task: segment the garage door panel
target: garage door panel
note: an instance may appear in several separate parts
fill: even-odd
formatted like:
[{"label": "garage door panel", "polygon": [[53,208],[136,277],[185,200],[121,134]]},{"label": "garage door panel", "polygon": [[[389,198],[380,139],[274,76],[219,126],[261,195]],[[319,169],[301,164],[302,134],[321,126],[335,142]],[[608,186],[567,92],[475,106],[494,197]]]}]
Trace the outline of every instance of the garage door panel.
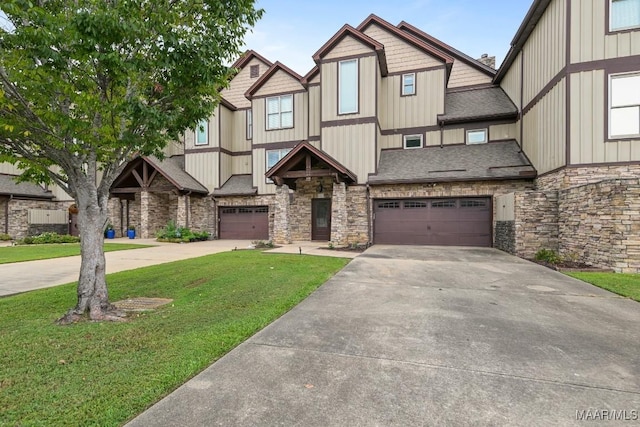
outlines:
[{"label": "garage door panel", "polygon": [[221,239],[263,240],[269,239],[268,214],[268,207],[264,206],[254,207],[246,207],[221,207],[219,211],[219,234]]},{"label": "garage door panel", "polygon": [[414,199],[374,201],[374,208],[375,217],[374,224],[374,242],[385,244],[451,245],[491,247],[492,243],[492,214],[490,198],[450,198],[448,199]]}]

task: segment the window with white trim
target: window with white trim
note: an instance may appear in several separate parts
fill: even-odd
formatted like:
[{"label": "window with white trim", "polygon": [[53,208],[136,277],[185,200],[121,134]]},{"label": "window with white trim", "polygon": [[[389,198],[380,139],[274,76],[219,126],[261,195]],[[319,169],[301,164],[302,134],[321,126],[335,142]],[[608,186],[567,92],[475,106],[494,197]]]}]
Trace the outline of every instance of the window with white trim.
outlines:
[{"label": "window with white trim", "polygon": [[[282,149],[266,150],[266,170],[268,171],[291,151],[291,148],[286,148]],[[266,182],[269,183],[274,182],[270,179],[267,179]]]},{"label": "window with white trim", "polygon": [[618,31],[636,28],[640,28],[640,0],[610,0],[610,7],[609,11],[610,17],[609,27],[610,31]]},{"label": "window with white trim", "polygon": [[421,135],[404,135],[403,138],[403,146],[405,149],[422,148],[423,144],[423,135],[419,134]]},{"label": "window with white trim", "polygon": [[475,144],[480,144],[488,142],[488,134],[487,129],[476,129],[472,130],[466,130],[466,142],[468,145]]},{"label": "window with white trim", "polygon": [[208,120],[204,119],[200,121],[196,127],[195,132],[195,145],[208,145]]},{"label": "window with white trim", "polygon": [[415,73],[408,73],[402,75],[402,95],[404,96],[411,95],[415,95],[416,91],[415,79],[416,77]]},{"label": "window with white trim", "polygon": [[343,114],[358,113],[358,98],[359,94],[358,81],[358,59],[338,61],[338,114]]},{"label": "window with white trim", "polygon": [[624,137],[633,137],[640,136],[640,73],[614,75],[610,76],[609,122],[609,138]]},{"label": "window with white trim", "polygon": [[293,95],[282,95],[280,96],[270,97],[266,99],[266,112],[267,130],[284,129],[293,127]]},{"label": "window with white trim", "polygon": [[251,139],[252,139],[253,128],[252,111],[253,110],[249,109],[247,110],[246,111],[246,139],[250,140]]}]

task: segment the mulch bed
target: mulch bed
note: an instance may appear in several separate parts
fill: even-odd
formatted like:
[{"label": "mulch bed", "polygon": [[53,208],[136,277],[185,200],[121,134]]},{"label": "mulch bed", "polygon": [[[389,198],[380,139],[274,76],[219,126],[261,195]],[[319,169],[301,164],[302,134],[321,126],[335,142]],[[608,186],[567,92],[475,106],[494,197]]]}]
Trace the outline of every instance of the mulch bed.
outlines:
[{"label": "mulch bed", "polygon": [[543,261],[532,259],[528,260],[556,271],[565,272],[611,272],[614,270],[594,267],[580,262],[572,261],[563,261],[559,263],[555,264]]}]

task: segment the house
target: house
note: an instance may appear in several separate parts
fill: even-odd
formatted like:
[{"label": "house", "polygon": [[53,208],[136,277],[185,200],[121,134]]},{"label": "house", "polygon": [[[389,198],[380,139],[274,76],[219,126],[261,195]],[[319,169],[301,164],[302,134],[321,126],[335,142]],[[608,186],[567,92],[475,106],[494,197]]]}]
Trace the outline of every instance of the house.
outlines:
[{"label": "house", "polygon": [[171,219],[195,229],[206,229],[219,239],[272,240],[279,244],[298,240],[330,241],[335,245],[372,243],[491,246],[528,258],[543,247],[594,265],[629,272],[640,272],[640,0],[535,0],[511,43],[510,51],[498,71],[492,68],[488,56],[476,60],[404,21],[394,25],[372,14],[356,27],[346,24],[312,55],[316,66],[303,76],[250,50],[233,65],[239,71],[221,94],[223,99],[213,115],[168,148],[166,159],[136,158],[112,186],[111,218],[118,231],[135,224],[143,237],[151,236]]}]

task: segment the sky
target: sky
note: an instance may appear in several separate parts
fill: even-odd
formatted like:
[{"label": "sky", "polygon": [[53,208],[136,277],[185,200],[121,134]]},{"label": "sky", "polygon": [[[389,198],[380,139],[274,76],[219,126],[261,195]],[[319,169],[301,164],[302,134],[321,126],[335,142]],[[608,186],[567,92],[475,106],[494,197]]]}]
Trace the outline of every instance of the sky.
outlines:
[{"label": "sky", "polygon": [[407,0],[403,1],[357,0],[293,1],[288,0],[256,0],[256,6],[265,10],[263,17],[245,38],[246,49],[253,49],[272,62],[279,61],[303,76],[315,65],[311,56],[346,23],[356,27],[369,15],[373,13],[395,25],[404,20],[470,56],[478,58],[484,53],[495,56],[497,66],[503,61],[513,38],[533,0]]}]

